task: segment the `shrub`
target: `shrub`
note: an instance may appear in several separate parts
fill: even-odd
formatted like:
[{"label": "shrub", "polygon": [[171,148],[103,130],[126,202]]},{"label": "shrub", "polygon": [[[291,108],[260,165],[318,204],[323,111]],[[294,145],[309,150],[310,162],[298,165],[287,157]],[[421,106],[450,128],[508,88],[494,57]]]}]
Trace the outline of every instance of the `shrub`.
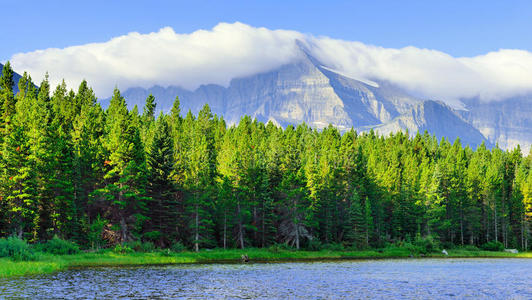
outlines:
[{"label": "shrub", "polygon": [[142,242],[138,240],[136,241],[132,241],[124,243],[123,246],[125,246],[131,249],[136,252],[151,252],[155,251],[155,245],[151,242]]},{"label": "shrub", "polygon": [[156,248],[154,244],[155,243],[149,242],[145,242],[141,244],[141,250],[139,251],[146,252],[154,252]]},{"label": "shrub", "polygon": [[[421,247],[415,244],[408,242],[403,242],[397,245],[398,248],[402,248],[406,249],[412,254],[426,253],[424,249]],[[394,247],[389,247],[392,248]]]},{"label": "shrub", "polygon": [[438,240],[434,238],[430,235],[424,237],[418,236],[417,236],[413,244],[415,246],[418,248],[420,253],[427,254],[433,252],[439,251],[440,245]]},{"label": "shrub", "polygon": [[174,243],[171,247],[171,250],[174,252],[182,252],[187,250],[187,249],[182,243],[178,241],[179,242]]},{"label": "shrub", "polygon": [[162,233],[159,231],[151,231],[143,234],[143,238],[154,242],[158,240],[162,237]]},{"label": "shrub", "polygon": [[332,243],[330,244],[326,244],[322,246],[322,249],[333,251],[343,251],[345,249],[343,244],[339,243]]},{"label": "shrub", "polygon": [[126,244],[117,244],[113,250],[114,253],[124,254],[127,253],[131,253],[135,251]]},{"label": "shrub", "polygon": [[314,239],[309,240],[307,246],[307,250],[312,251],[319,251],[321,250],[323,246],[320,240],[316,238],[312,238]]},{"label": "shrub", "polygon": [[0,257],[6,257],[10,258],[15,261],[25,261],[34,260],[35,256],[33,251],[29,245],[25,241],[20,239],[16,237],[10,237],[6,239],[4,238],[0,238]]},{"label": "shrub", "polygon": [[502,251],[504,250],[504,246],[501,242],[495,241],[491,241],[481,245],[481,247],[482,249],[488,251]]},{"label": "shrub", "polygon": [[102,235],[103,235],[103,231],[105,227],[108,223],[106,219],[101,219],[100,215],[98,215],[96,219],[88,226],[88,239],[92,249],[99,249],[103,247],[104,247],[105,243],[106,243]]},{"label": "shrub", "polygon": [[52,239],[42,244],[36,246],[38,250],[44,252],[59,255],[76,254],[80,252],[79,246],[76,243],[60,239],[59,237],[55,236]]},{"label": "shrub", "polygon": [[136,252],[142,252],[142,243],[140,240],[136,240],[134,241],[126,242],[121,245],[127,247],[129,248]]},{"label": "shrub", "polygon": [[446,241],[441,243],[440,248],[445,249],[453,249],[457,247],[458,246],[453,243],[449,241]]},{"label": "shrub", "polygon": [[473,245],[466,245],[462,247],[463,250],[470,251],[477,251],[481,250],[477,247]]}]

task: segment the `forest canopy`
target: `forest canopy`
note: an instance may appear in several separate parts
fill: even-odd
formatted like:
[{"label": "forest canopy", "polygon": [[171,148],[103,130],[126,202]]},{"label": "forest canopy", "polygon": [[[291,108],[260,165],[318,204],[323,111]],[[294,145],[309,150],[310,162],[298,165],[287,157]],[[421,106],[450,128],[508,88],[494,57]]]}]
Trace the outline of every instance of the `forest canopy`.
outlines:
[{"label": "forest canopy", "polygon": [[[24,74],[18,83],[13,82],[13,72],[8,61],[4,67],[0,81],[0,237],[17,236],[34,243],[49,240],[55,236],[75,242],[85,248],[100,248],[130,241],[149,241],[160,247],[182,244],[193,249],[263,247],[283,243],[296,248],[327,244],[338,244],[354,248],[382,247],[389,243],[428,236],[448,245],[480,245],[495,241],[511,248],[529,249],[530,222],[532,217],[532,153],[524,157],[519,147],[513,150],[487,149],[483,143],[476,149],[461,145],[460,141],[439,140],[425,132],[412,136],[401,132],[384,137],[373,133],[341,132],[332,125],[319,131],[304,124],[282,128],[270,123],[264,124],[244,115],[238,124],[227,126],[222,116],[213,115],[207,104],[196,116],[190,112],[182,114],[177,96],[171,111],[156,115],[156,99],[150,95],[140,112],[137,106],[129,110],[119,90],[115,89],[107,110],[101,107],[88,83],[83,80],[76,92],[68,89],[64,83],[52,90],[46,77],[37,88],[28,74]],[[13,93],[14,84],[18,84],[18,94]]]}]

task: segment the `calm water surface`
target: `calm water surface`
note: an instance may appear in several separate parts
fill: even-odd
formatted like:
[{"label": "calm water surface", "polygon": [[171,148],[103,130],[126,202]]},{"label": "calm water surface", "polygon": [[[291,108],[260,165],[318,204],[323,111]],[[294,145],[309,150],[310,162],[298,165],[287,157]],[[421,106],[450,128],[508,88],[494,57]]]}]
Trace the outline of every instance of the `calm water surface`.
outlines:
[{"label": "calm water surface", "polygon": [[98,268],[71,270],[48,275],[9,279],[0,279],[0,298],[63,299],[83,298],[90,299],[123,298],[145,299],[192,298],[214,298],[321,299],[341,298],[352,299],[463,299],[532,299],[532,260],[522,259],[410,259],[404,260],[353,261],[329,262],[262,264],[226,264],[149,266],[129,268]]}]

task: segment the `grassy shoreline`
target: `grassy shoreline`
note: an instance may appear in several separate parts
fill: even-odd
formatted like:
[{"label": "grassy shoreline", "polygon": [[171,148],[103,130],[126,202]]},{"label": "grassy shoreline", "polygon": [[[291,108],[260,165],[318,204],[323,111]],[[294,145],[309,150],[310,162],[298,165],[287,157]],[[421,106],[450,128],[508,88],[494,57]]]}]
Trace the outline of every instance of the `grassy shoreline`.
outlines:
[{"label": "grassy shoreline", "polygon": [[[112,266],[158,265],[165,264],[188,264],[211,263],[241,263],[241,254],[247,254],[252,262],[284,262],[363,259],[382,259],[405,258],[411,257],[411,252],[407,249],[393,248],[380,251],[375,250],[355,251],[333,251],[329,250],[315,251],[295,251],[285,250],[273,251],[266,249],[246,249],[218,250],[194,252],[167,253],[163,252],[118,254],[111,251],[95,253],[85,253],[70,255],[61,255],[39,254],[36,261],[24,261],[16,262],[6,258],[0,259],[0,278],[51,273],[72,268]],[[502,252],[478,251],[458,250],[448,250],[449,257],[460,258],[532,258],[532,252],[515,254]],[[440,253],[432,253],[425,256],[418,255],[413,257],[438,258],[446,257]]]}]

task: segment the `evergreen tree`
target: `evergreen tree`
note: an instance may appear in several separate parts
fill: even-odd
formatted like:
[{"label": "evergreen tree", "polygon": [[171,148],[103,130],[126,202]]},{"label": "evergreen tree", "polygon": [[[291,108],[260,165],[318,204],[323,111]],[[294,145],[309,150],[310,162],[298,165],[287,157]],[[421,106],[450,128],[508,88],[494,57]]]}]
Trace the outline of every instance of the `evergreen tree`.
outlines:
[{"label": "evergreen tree", "polygon": [[3,67],[2,74],[0,77],[0,113],[1,111],[0,119],[1,122],[5,129],[4,123],[8,123],[11,121],[11,117],[15,114],[15,100],[13,92],[14,82],[13,75],[14,73],[12,69],[9,60]]},{"label": "evergreen tree", "polygon": [[367,246],[366,242],[367,226],[365,213],[362,209],[360,201],[360,197],[358,193],[354,192],[350,200],[350,205],[348,211],[348,220],[349,228],[347,228],[346,240],[354,247],[361,249]]},{"label": "evergreen tree", "polygon": [[342,133],[332,126],[317,131],[304,124],[284,128],[243,117],[239,123],[228,128],[224,119],[213,114],[207,105],[196,116],[190,112],[183,118],[177,96],[170,113],[155,118],[156,101],[152,95],[147,98],[141,115],[136,106],[129,112],[125,100],[116,88],[107,111],[102,109],[87,82],[82,80],[77,92],[68,89],[63,81],[51,95],[47,77],[36,87],[26,72],[19,81],[17,95],[13,95],[13,70],[6,63],[0,83],[0,236],[16,235],[34,242],[48,239],[55,235],[94,248],[137,239],[153,242],[163,248],[181,242],[196,249],[217,247],[263,247],[282,242],[297,248],[319,244],[311,241],[317,239],[326,244],[339,243],[357,248],[378,247],[424,235],[446,243],[480,245],[492,241],[499,241],[509,248],[529,249],[532,212],[532,153],[524,158],[519,147],[511,151],[488,149],[484,143],[475,149],[462,145],[459,139],[453,142],[420,132],[413,137],[407,132],[381,136],[372,131],[359,134],[352,130]]},{"label": "evergreen tree", "polygon": [[104,146],[109,154],[109,160],[104,163],[108,166],[104,178],[106,187],[98,190],[97,195],[111,203],[107,213],[110,217],[112,222],[120,227],[120,241],[125,242],[138,237],[139,231],[145,220],[145,208],[146,165],[144,158],[143,146],[140,139],[139,129],[132,126],[132,117],[129,113],[124,99],[120,93],[116,88],[107,111]]},{"label": "evergreen tree", "polygon": [[173,143],[170,134],[170,130],[167,118],[161,114],[157,119],[154,137],[151,143],[147,157],[147,163],[149,174],[147,192],[150,198],[148,202],[149,211],[148,215],[150,219],[148,227],[150,231],[144,233],[144,235],[157,242],[160,247],[169,246],[174,242],[177,237],[175,230],[179,216],[176,195],[176,188],[172,180],[173,166]]},{"label": "evergreen tree", "polygon": [[7,209],[8,224],[10,224],[9,233],[14,234],[20,238],[28,238],[34,242],[37,238],[39,219],[34,161],[28,159],[30,155],[30,146],[23,127],[15,125],[9,125],[7,129],[8,133],[5,137],[2,152],[4,161],[4,165],[2,169],[2,188],[3,200]]},{"label": "evergreen tree", "polygon": [[188,212],[191,217],[190,222],[190,226],[193,235],[192,240],[195,251],[199,251],[201,245],[212,246],[214,242],[212,231],[213,226],[212,213],[214,202],[214,190],[213,192],[215,170],[213,137],[212,124],[212,114],[207,104],[200,112],[196,121],[189,112],[184,121],[183,129],[190,129],[183,134],[187,135],[182,146],[185,152],[181,164],[183,171],[183,183],[189,192],[187,199],[188,207]]}]

